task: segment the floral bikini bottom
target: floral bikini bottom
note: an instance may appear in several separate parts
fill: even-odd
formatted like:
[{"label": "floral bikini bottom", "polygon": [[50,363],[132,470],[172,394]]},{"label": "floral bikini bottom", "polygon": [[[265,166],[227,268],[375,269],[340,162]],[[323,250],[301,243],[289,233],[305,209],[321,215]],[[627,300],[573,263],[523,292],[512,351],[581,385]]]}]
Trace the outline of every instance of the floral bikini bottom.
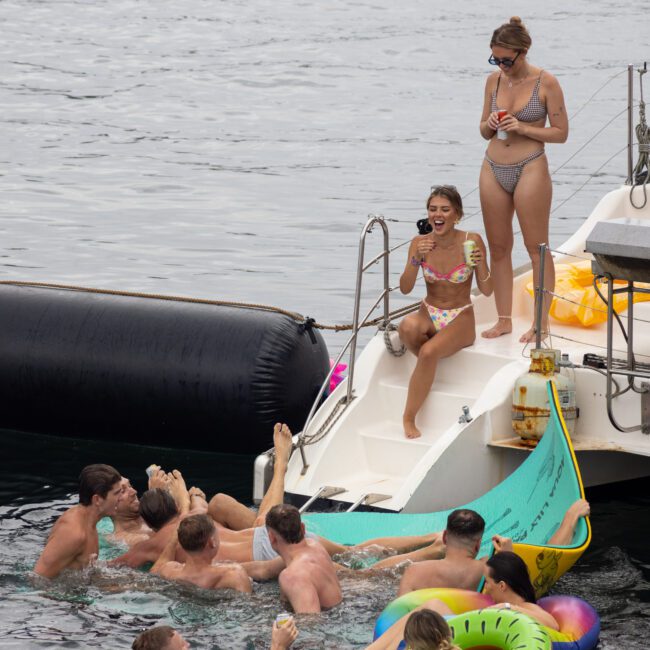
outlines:
[{"label": "floral bikini bottom", "polygon": [[467,309],[473,307],[472,302],[459,308],[454,308],[448,309],[435,307],[423,300],[422,302],[428,311],[434,327],[435,331],[438,332],[447,326],[462,312]]}]

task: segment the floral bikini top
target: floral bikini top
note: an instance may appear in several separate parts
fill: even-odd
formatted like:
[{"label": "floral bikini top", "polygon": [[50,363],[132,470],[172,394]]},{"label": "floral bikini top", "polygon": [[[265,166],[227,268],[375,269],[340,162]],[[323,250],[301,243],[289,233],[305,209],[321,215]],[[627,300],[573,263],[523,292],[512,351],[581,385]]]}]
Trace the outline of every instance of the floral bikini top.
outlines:
[{"label": "floral bikini top", "polygon": [[431,283],[444,280],[453,283],[462,283],[468,280],[471,276],[473,272],[473,268],[469,266],[464,262],[459,265],[446,274],[440,273],[425,262],[422,262],[421,264],[425,281]]},{"label": "floral bikini top", "polygon": [[[447,273],[441,273],[422,260],[421,265],[425,281],[431,283],[438,281],[446,281],[458,284],[465,282],[470,278],[473,272],[473,267],[470,266],[463,262]],[[466,240],[468,239],[469,231],[466,235]]]}]

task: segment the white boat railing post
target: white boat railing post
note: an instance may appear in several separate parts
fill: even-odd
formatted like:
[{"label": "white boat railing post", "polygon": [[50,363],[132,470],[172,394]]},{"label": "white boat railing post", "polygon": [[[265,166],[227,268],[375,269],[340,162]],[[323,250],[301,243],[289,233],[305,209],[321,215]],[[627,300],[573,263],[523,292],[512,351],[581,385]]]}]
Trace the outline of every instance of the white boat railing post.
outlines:
[{"label": "white boat railing post", "polygon": [[[350,348],[349,369],[347,380],[347,392],[346,397],[343,401],[345,405],[349,404],[353,398],[353,382],[356,351],[356,344],[359,330],[366,322],[379,303],[383,299],[384,307],[383,328],[387,327],[389,322],[390,314],[389,295],[390,291],[389,280],[389,257],[390,253],[388,228],[383,216],[369,215],[368,220],[364,226],[360,238],[354,306],[352,334],[332,365],[313,403],[302,431],[299,435],[297,445],[301,455],[302,465],[301,475],[305,474],[309,466],[305,453],[306,433],[329,383],[333,372],[346,351]],[[384,288],[380,296],[360,323],[359,317],[360,307],[360,300],[363,272],[383,258],[384,264]],[[364,266],[365,248],[365,238],[375,224],[379,224],[382,228],[384,246],[382,251]]]},{"label": "white boat railing post", "polygon": [[[364,267],[365,239],[367,235],[377,223],[382,227],[384,239],[384,249],[381,255],[384,259],[384,288],[383,292],[384,312],[384,326],[387,326],[389,311],[389,273],[388,264],[389,248],[388,229],[383,217],[371,215],[364,228],[360,237],[356,284],[353,319],[353,337],[350,352],[347,393],[347,403],[352,399],[354,370],[355,364],[357,338],[360,327],[359,320],[362,281],[363,273],[368,267]],[[376,257],[371,263],[377,261]]]}]

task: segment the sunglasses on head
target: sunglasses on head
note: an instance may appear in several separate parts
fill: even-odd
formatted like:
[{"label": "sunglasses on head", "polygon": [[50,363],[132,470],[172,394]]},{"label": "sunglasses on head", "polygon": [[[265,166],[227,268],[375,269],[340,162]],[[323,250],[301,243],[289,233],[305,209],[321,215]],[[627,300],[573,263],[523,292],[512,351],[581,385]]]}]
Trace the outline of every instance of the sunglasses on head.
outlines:
[{"label": "sunglasses on head", "polygon": [[507,68],[512,67],[517,59],[521,52],[518,52],[514,58],[504,57],[505,58],[500,58],[493,55],[489,56],[488,62],[492,65],[501,65]]}]

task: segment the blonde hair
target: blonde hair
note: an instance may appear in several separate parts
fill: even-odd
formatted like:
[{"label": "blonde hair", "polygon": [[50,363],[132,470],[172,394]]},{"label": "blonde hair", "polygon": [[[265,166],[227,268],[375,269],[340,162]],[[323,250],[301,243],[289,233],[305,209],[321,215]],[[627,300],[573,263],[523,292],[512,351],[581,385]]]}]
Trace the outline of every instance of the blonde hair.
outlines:
[{"label": "blonde hair", "polygon": [[410,650],[461,650],[451,642],[451,631],[445,619],[438,613],[432,610],[425,609],[414,612],[408,619],[404,630],[404,640]]},{"label": "blonde hair", "polygon": [[528,31],[519,16],[512,16],[508,23],[504,23],[494,31],[490,43],[490,47],[499,46],[522,52],[527,52],[532,45],[532,40]]}]

